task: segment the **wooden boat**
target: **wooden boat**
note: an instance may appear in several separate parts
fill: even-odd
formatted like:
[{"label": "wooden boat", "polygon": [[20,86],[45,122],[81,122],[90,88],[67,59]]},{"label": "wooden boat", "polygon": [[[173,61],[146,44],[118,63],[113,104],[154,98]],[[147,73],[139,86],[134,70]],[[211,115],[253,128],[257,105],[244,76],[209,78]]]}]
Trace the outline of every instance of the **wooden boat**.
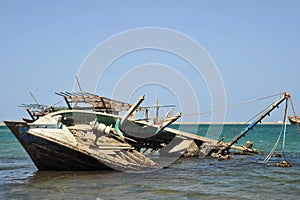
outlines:
[{"label": "wooden boat", "polygon": [[288,118],[291,124],[299,124],[300,122],[300,117],[298,116],[288,116]]},{"label": "wooden boat", "polygon": [[[116,169],[122,171],[135,171],[133,172],[156,169],[161,166],[147,156],[158,152],[160,156],[178,157],[184,153],[193,142],[198,145],[202,145],[205,142],[209,143],[216,142],[212,140],[191,134],[168,128],[167,127],[179,118],[180,114],[169,118],[154,124],[149,122],[149,120],[136,120],[131,118],[132,114],[137,111],[145,111],[145,108],[139,106],[144,99],[143,95],[134,105],[87,93],[56,93],[65,99],[69,109],[57,111],[53,110],[37,117],[31,115],[33,119],[19,122],[17,121],[5,121],[5,123],[22,145],[31,158],[34,163],[39,170],[99,170]],[[122,111],[127,113],[122,116],[118,113]],[[80,103],[84,103],[84,106],[79,106]]]},{"label": "wooden boat", "polygon": [[[288,94],[284,95],[273,104],[252,123],[245,128],[242,132],[229,143],[219,141],[169,128],[168,126],[178,119],[181,115],[180,113],[174,116],[170,116],[162,121],[155,119],[155,123],[150,123],[147,116],[145,120],[138,120],[133,118],[135,112],[144,110],[147,115],[147,107],[139,106],[144,99],[142,95],[135,103],[131,104],[88,93],[62,93],[56,93],[64,98],[68,107],[67,109],[58,111],[53,110],[38,118],[32,118],[32,121],[5,121],[5,123],[13,133],[29,155],[36,166],[40,170],[106,170],[113,169],[123,171],[135,172],[152,170],[163,167],[176,159],[194,147],[202,152],[203,155],[210,155],[213,153],[226,154],[232,148],[251,152],[253,150],[233,145],[283,101],[288,98]],[[168,162],[157,162],[161,158]],[[126,113],[120,116],[120,112]]]}]

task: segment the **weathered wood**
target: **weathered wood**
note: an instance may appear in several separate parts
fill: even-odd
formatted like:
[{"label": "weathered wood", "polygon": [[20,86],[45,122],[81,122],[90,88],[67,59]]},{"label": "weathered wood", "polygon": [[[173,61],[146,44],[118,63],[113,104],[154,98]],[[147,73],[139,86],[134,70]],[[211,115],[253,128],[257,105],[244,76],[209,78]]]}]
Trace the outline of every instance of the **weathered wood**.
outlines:
[{"label": "weathered wood", "polygon": [[[104,136],[100,137],[96,144],[91,146],[94,137],[88,136],[87,140],[79,136],[75,136],[77,143],[68,142],[62,138],[48,136],[48,131],[44,132],[47,135],[42,134],[43,132],[35,132],[39,130],[37,127],[36,131],[30,129],[27,123],[23,122],[13,122],[5,121],[6,124],[14,134],[31,158],[39,170],[106,170],[110,169],[127,170],[133,171],[147,169],[155,167],[155,163],[138,152],[134,151],[131,145],[123,144],[111,138]],[[126,159],[119,157],[117,155],[124,155]],[[55,130],[60,131],[60,128]]]}]

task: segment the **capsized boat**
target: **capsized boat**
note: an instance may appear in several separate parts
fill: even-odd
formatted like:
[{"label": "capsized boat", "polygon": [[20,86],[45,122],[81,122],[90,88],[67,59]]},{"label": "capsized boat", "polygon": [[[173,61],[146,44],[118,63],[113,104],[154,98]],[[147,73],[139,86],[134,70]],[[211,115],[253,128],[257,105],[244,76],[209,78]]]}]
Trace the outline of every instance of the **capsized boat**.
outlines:
[{"label": "capsized boat", "polygon": [[[20,121],[5,121],[5,123],[22,145],[31,158],[34,163],[39,170],[101,170],[116,169],[122,171],[128,171],[135,172],[156,169],[163,166],[157,163],[151,156],[157,155],[168,158],[172,157],[177,158],[189,149],[190,145],[199,146],[205,143],[210,144],[217,143],[217,141],[176,130],[167,127],[181,116],[180,112],[174,116],[169,116],[165,120],[155,123],[150,123],[149,119],[141,120],[136,120],[132,117],[136,111],[145,111],[147,115],[147,109],[140,106],[145,96],[141,96],[135,103],[131,104],[88,93],[71,93],[61,92],[57,94],[63,97],[67,103],[68,109],[56,111],[53,109],[42,116],[35,117],[31,115],[32,120]],[[125,111],[125,115],[119,115],[120,111]],[[221,143],[221,146],[226,144]]]},{"label": "capsized boat", "polygon": [[[174,129],[167,127],[181,117],[181,112],[173,116],[168,115],[164,120],[160,121],[156,119],[151,123],[148,117],[148,107],[139,106],[145,98],[142,95],[135,103],[131,104],[88,93],[77,93],[61,92],[56,94],[63,97],[67,104],[67,108],[58,110],[54,108],[40,116],[36,116],[30,115],[33,119],[22,121],[5,121],[5,123],[22,145],[31,158],[34,163],[39,170],[108,170],[113,169],[121,171],[127,171],[134,172],[147,171],[164,167],[177,159],[184,154],[189,154],[191,150],[195,150],[203,155],[211,155],[217,152],[217,156],[227,154],[230,149],[236,149],[244,151],[257,153],[254,150],[244,147],[235,146],[234,144],[282,102],[289,98],[289,94],[285,93],[275,102],[271,105],[253,122],[249,125],[236,137],[232,141],[227,143]],[[140,120],[134,118],[136,111],[145,111],[145,119]],[[119,114],[124,111],[126,114]]]},{"label": "capsized boat", "polygon": [[[121,141],[116,137],[106,137],[110,133],[111,129],[102,123],[98,123],[96,119],[87,123],[81,123],[75,126],[74,121],[74,116],[80,116],[82,120],[88,120],[95,115],[86,111],[75,111],[68,110],[62,111],[54,112],[40,118],[33,123],[5,121],[5,122],[23,146],[39,170],[93,170],[124,169],[132,171],[137,170],[144,170],[156,167],[155,163],[134,149],[130,144]],[[103,120],[112,120],[111,116],[100,115]]]}]

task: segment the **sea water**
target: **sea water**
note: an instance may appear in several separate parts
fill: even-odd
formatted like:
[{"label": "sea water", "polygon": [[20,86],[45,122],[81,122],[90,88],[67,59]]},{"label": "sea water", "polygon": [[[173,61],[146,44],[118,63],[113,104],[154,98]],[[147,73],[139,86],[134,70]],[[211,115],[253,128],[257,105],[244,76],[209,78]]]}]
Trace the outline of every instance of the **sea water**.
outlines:
[{"label": "sea water", "polygon": [[[300,135],[296,127],[292,125],[287,126],[286,142],[284,147],[286,160],[293,165],[288,168],[275,167],[271,165],[283,159],[272,157],[268,164],[263,164],[262,162],[276,141],[281,129],[281,125],[258,125],[238,143],[242,144],[249,140],[255,143],[253,147],[260,150],[262,154],[249,156],[241,155],[233,155],[230,160],[219,161],[213,158],[206,157],[194,158],[181,158],[166,168],[147,173],[129,173],[113,171],[85,172],[58,172],[38,171],[20,144],[6,127],[0,127],[0,199],[125,199],[300,199]],[[205,135],[209,125],[175,125],[172,127],[187,131],[198,129],[198,135]],[[235,131],[240,125],[224,125],[222,137]],[[277,147],[279,153],[282,149],[282,139]],[[228,139],[232,138],[237,134],[232,134]]]}]

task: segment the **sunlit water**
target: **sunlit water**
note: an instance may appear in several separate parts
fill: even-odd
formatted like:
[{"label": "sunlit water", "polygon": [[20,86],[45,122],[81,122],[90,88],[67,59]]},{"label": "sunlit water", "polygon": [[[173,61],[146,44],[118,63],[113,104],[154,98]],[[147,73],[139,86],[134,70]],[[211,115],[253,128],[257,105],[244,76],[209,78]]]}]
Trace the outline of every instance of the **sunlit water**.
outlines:
[{"label": "sunlit water", "polygon": [[[282,160],[282,158],[272,158],[269,164],[262,164],[263,160],[272,148],[279,134],[281,125],[259,125],[243,139],[240,144],[248,140],[254,141],[254,148],[258,149],[263,153],[252,156],[240,156],[234,155],[231,160],[221,161],[211,158],[182,158],[168,167],[154,172],[133,174],[115,171],[97,172],[47,172],[37,171],[31,160],[18,142],[6,127],[0,127],[0,199],[299,199],[300,195],[300,135],[295,126],[288,126],[285,151],[287,161],[293,164],[291,168],[281,168],[272,166],[272,164]],[[225,125],[223,135],[235,129],[238,125]],[[208,125],[199,125],[199,134],[205,135]],[[197,125],[181,125],[180,129],[187,131]],[[279,151],[283,148],[280,142]]]}]

